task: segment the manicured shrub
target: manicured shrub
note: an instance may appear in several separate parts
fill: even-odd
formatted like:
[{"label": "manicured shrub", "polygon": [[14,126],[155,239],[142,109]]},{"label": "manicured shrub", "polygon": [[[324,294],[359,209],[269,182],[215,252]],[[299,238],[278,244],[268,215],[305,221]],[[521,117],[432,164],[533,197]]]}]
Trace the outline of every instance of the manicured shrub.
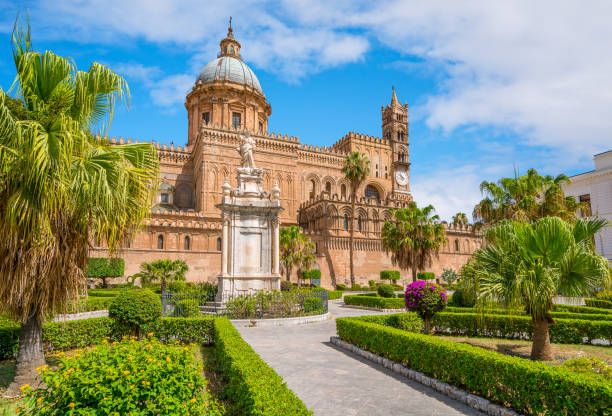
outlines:
[{"label": "manicured shrub", "polygon": [[147,284],[142,284],[142,288],[145,289],[149,290],[157,294],[161,294],[161,283],[145,283]]},{"label": "manicured shrub", "polygon": [[[510,315],[527,316],[524,310],[495,309],[487,308],[481,310],[476,308],[458,307],[447,307],[444,312],[461,313],[482,313],[496,315]],[[612,321],[612,315],[608,314],[581,313],[563,312],[553,312],[550,313],[553,319],[559,318],[568,319],[591,320]]]},{"label": "manicured shrub", "polygon": [[87,291],[88,295],[88,297],[108,297],[113,298],[121,293],[126,289],[119,289],[113,288],[115,289],[91,289]]},{"label": "manicured shrub", "polygon": [[416,281],[407,286],[405,293],[405,303],[408,311],[415,312],[424,320],[425,332],[430,332],[430,326],[432,317],[437,313],[443,310],[447,306],[448,298],[444,288],[434,283],[422,281]]},{"label": "manicured shrub", "polygon": [[612,290],[605,290],[601,291],[596,294],[596,298],[599,299],[610,301],[612,301]]},{"label": "manicured shrub", "polygon": [[197,299],[183,299],[175,302],[175,307],[173,313],[173,317],[182,317],[186,318],[191,317],[196,317],[200,315],[199,303]]},{"label": "manicured shrub", "polygon": [[377,289],[377,291],[378,295],[384,298],[390,298],[394,297],[394,289],[392,285],[388,284],[381,284]]},{"label": "manicured shrub", "polygon": [[435,278],[435,274],[432,272],[418,272],[417,275],[417,279],[422,280],[434,280]]},{"label": "manicured shrub", "polygon": [[452,295],[451,300],[451,305],[458,307],[473,307],[475,304],[475,298],[469,294],[465,290],[461,288],[457,288]]},{"label": "manicured shrub", "polygon": [[323,313],[323,302],[321,298],[317,297],[312,297],[308,298],[305,298],[303,304],[303,309],[305,314],[319,314]]},{"label": "manicured shrub", "polygon": [[257,353],[245,342],[230,321],[224,318],[217,318],[214,322],[215,354],[216,364],[227,383],[226,396],[231,397],[236,406],[235,414],[264,416],[307,415],[312,414],[301,401],[286,385],[281,377],[261,359]]},{"label": "manicured shrub", "polygon": [[[452,313],[444,312],[437,315],[431,320],[436,332],[455,335],[489,337],[513,339],[532,339],[533,333],[533,324],[531,318],[527,316],[517,316],[480,314],[474,313]],[[575,344],[588,343],[595,339],[612,340],[612,321],[602,321],[571,319],[555,319],[555,323],[549,327],[550,339],[553,343]]]},{"label": "manicured shrub", "polygon": [[101,278],[103,286],[106,286],[106,278],[122,277],[124,273],[124,267],[125,263],[123,258],[107,258],[103,257],[101,258],[89,258],[86,272],[88,277],[93,278]]},{"label": "manicured shrub", "polygon": [[345,341],[435,378],[516,410],[525,415],[566,415],[599,416],[612,402],[612,388],[609,382],[573,372],[561,367],[505,355],[473,346],[440,339],[436,337],[387,327],[358,318],[337,318],[336,324],[339,337]]},{"label": "manicured shrub", "polygon": [[168,288],[167,290],[172,293],[182,293],[187,292],[188,288],[188,286],[186,282],[182,281],[173,281],[168,283]]},{"label": "manicured shrub", "polygon": [[563,366],[573,370],[573,371],[589,375],[599,376],[606,380],[612,380],[612,365],[609,364],[594,357],[580,357],[567,360],[563,362]]},{"label": "manicured shrub", "polygon": [[376,290],[377,288],[376,282],[373,280],[369,280],[368,283],[369,289],[372,290]]},{"label": "manicured shrub", "polygon": [[362,289],[360,285],[355,283],[351,285],[351,289],[349,290],[356,291],[361,291]]},{"label": "manicured shrub", "polygon": [[340,291],[344,291],[347,290],[347,286],[343,284],[338,284],[340,283],[336,284],[336,290]]},{"label": "manicured shrub", "polygon": [[345,305],[361,306],[380,309],[405,309],[405,303],[403,298],[385,298],[374,296],[346,295],[343,298]]},{"label": "manicured shrub", "polygon": [[35,390],[26,389],[29,405],[25,413],[33,415],[82,414],[100,414],[211,415],[222,415],[220,406],[206,391],[207,381],[203,378],[201,361],[196,358],[197,346],[166,345],[150,338],[140,341],[125,339],[117,344],[102,343],[93,349],[80,352],[69,358],[61,357],[57,369],[44,368],[40,371],[46,387]]},{"label": "manicured shrub", "polygon": [[199,317],[195,318],[162,318],[152,323],[145,326],[144,332],[153,332],[155,337],[165,342],[176,340],[185,343],[194,343],[206,345],[212,345],[214,341],[213,338],[213,324],[214,318],[208,317]]},{"label": "manicured shrub", "polygon": [[563,311],[576,313],[587,314],[612,314],[612,310],[603,308],[596,308],[585,306],[577,306],[569,305],[553,304],[553,311]]},{"label": "manicured shrub", "polygon": [[400,279],[400,272],[396,270],[382,270],[380,273],[380,279],[383,280],[387,280],[396,281]]},{"label": "manicured shrub", "polygon": [[585,302],[586,306],[591,307],[608,309],[612,309],[612,301],[605,300],[601,299],[585,299]]},{"label": "manicured shrub", "polygon": [[128,326],[131,330],[133,335],[138,335],[141,327],[146,324],[153,322],[161,317],[161,310],[162,306],[159,296],[148,290],[131,290],[123,292],[113,299],[109,309],[109,316],[117,321],[119,325]]},{"label": "manicured shrub", "polygon": [[302,279],[306,280],[317,279],[321,279],[321,271],[316,269],[312,269],[308,270],[302,271]]},{"label": "manicured shrub", "polygon": [[110,297],[89,297],[86,299],[83,298],[78,301],[67,305],[66,313],[76,313],[92,311],[104,310],[108,310],[114,298]]},{"label": "manicured shrub", "polygon": [[342,298],[342,291],[336,290],[334,291],[328,291],[328,300],[333,300]]},{"label": "manicured shrub", "polygon": [[404,289],[402,285],[400,285],[393,283],[395,284],[392,284],[393,289],[399,291],[403,290]]}]

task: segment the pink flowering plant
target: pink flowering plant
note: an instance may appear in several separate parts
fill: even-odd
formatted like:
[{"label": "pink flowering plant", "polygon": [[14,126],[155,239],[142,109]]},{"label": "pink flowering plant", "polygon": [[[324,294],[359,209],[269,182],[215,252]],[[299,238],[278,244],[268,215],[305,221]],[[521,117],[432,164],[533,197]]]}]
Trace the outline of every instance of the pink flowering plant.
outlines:
[{"label": "pink flowering plant", "polygon": [[431,329],[431,319],[436,313],[441,311],[447,307],[448,298],[445,289],[437,284],[425,281],[416,281],[407,286],[405,292],[405,304],[408,311],[415,312],[423,319],[426,333],[429,333]]}]

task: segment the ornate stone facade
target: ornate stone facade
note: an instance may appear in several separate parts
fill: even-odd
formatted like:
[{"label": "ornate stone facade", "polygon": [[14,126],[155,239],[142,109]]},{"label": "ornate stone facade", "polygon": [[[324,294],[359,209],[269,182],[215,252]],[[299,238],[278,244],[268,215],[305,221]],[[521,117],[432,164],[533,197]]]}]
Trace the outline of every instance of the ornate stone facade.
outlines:
[{"label": "ornate stone facade", "polygon": [[[280,188],[281,226],[300,224],[317,245],[317,259],[323,275],[322,284],[329,287],[335,282],[346,282],[348,278],[349,185],[341,172],[345,156],[354,150],[366,154],[370,161],[371,174],[359,189],[355,225],[356,235],[355,270],[360,282],[378,278],[380,270],[393,268],[389,258],[381,249],[380,232],[383,222],[391,218],[390,209],[404,206],[411,201],[410,182],[408,107],[400,103],[393,88],[390,104],[382,108],[382,138],[350,132],[332,145],[319,147],[301,143],[299,138],[268,132],[268,118],[271,114],[271,108],[255,75],[242,60],[239,53],[240,47],[230,27],[227,37],[220,42],[220,55],[202,70],[185,102],[189,125],[186,147],[157,145],[161,166],[162,185],[150,219],[130,244],[119,254],[126,259],[126,275],[136,273],[141,262],[163,258],[184,259],[189,265],[188,279],[194,281],[215,280],[221,269],[221,240],[222,226],[220,212],[216,205],[221,202],[223,184],[228,177],[231,188],[237,187],[235,172],[242,162],[236,150],[243,135],[253,137],[257,150],[254,163],[265,170],[263,189],[272,189],[276,182]],[[459,270],[480,242],[469,226],[461,227],[448,226],[446,245],[431,270],[439,275],[445,267]],[[102,246],[92,248],[92,256],[106,255]],[[409,279],[409,271],[402,271],[402,280]],[[114,143],[121,143],[125,139],[110,139]]]}]

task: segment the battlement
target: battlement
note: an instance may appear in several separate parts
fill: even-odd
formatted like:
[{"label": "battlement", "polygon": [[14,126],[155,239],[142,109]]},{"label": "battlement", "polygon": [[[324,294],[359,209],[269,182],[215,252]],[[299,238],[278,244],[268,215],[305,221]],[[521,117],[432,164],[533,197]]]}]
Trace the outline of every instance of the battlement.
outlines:
[{"label": "battlement", "polygon": [[388,139],[379,137],[366,135],[359,133],[351,131],[336,142],[330,147],[335,148],[342,148],[347,145],[351,141],[357,141],[366,142],[365,144],[371,143],[383,145],[388,145],[389,143]]}]

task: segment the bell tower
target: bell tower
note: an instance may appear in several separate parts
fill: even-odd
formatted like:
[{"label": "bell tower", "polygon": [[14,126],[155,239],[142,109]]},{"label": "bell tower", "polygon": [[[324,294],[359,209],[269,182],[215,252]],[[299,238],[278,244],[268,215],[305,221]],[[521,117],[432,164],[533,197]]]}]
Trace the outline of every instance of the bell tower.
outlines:
[{"label": "bell tower", "polygon": [[392,94],[391,103],[385,107],[381,107],[382,119],[382,133],[384,138],[387,139],[392,149],[392,164],[391,168],[392,180],[392,198],[402,200],[411,199],[409,181],[409,171],[410,165],[408,155],[409,138],[408,107],[407,102],[403,105],[398,101],[395,89],[392,86]]}]

